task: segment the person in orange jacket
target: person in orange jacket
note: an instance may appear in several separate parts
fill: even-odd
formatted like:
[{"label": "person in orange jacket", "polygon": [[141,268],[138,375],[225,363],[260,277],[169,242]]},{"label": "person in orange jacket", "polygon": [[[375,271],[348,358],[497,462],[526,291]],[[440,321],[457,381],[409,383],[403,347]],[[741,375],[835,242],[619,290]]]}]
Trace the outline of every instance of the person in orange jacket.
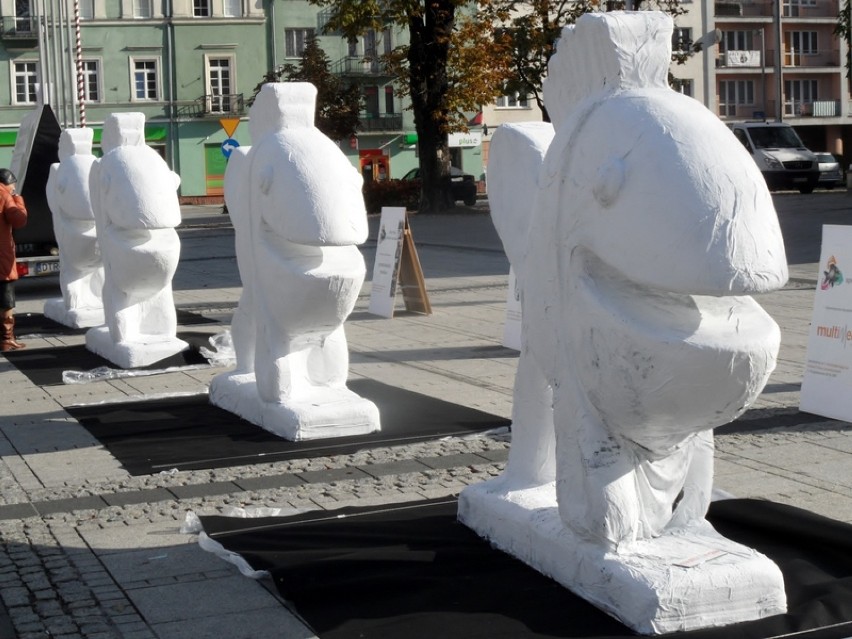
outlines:
[{"label": "person in orange jacket", "polygon": [[14,334],[14,314],[15,300],[14,283],[18,278],[16,264],[15,243],[12,231],[27,224],[27,212],[23,198],[15,192],[16,178],[10,170],[3,167],[0,171],[0,319],[0,351],[9,351],[24,348],[26,344],[16,341]]}]

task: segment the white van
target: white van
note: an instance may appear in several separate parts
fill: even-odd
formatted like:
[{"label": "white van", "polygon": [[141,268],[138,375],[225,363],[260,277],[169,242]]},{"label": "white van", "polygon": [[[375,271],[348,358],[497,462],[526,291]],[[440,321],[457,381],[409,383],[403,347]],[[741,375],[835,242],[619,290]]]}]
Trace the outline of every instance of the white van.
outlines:
[{"label": "white van", "polygon": [[796,189],[803,193],[812,193],[819,178],[819,168],[816,156],[804,146],[792,126],[781,122],[744,122],[729,125],[735,135],[743,144],[752,156],[766,179],[766,183],[771,190],[784,189]]}]

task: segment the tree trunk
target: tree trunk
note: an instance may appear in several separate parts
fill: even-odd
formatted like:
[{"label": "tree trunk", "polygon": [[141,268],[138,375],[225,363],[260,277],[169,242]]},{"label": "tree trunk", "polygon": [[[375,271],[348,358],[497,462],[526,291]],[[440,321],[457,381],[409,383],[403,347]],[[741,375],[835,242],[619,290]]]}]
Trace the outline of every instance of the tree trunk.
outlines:
[{"label": "tree trunk", "polygon": [[436,0],[426,3],[424,16],[409,16],[410,41],[409,56],[412,106],[417,134],[420,165],[421,189],[420,212],[426,213],[446,210],[454,206],[450,182],[448,137],[444,126],[447,120],[446,94],[447,90],[447,62],[450,39],[454,23],[455,5],[449,0]]}]

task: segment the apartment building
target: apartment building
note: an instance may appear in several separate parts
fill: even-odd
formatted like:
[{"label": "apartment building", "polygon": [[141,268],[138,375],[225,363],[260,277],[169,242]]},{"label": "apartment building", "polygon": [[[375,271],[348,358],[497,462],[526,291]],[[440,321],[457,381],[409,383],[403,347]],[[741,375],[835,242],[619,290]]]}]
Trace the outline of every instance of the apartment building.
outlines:
[{"label": "apartment building", "polygon": [[[780,119],[794,126],[807,146],[815,151],[828,151],[841,157],[843,167],[852,162],[852,105],[845,65],[848,53],[846,43],[834,34],[840,8],[839,0],[688,0],[680,4],[688,12],[676,19],[672,43],[673,51],[693,51],[695,43],[700,43],[700,51],[671,66],[674,88],[698,100],[726,122]],[[501,97],[494,103],[483,108],[483,119],[487,124],[483,153],[486,167],[490,135],[498,125],[508,122],[541,120],[541,113],[532,100],[514,95]]]},{"label": "apartment building", "polygon": [[[86,125],[93,128],[97,148],[104,118],[114,111],[140,111],[146,115],[146,142],[160,152],[182,179],[180,194],[185,201],[221,200],[227,155],[233,144],[250,145],[247,103],[267,71],[287,63],[298,64],[308,38],[316,34],[331,63],[333,73],[361,87],[364,98],[359,134],[338,143],[366,179],[400,177],[418,164],[413,116],[394,91],[395,81],[383,69],[377,57],[402,42],[407,33],[396,29],[367,33],[351,43],[335,34],[322,35],[328,16],[305,0],[263,2],[256,0],[79,0],[79,35],[75,28],[73,0],[0,0],[0,166],[8,166],[22,117],[35,108],[42,93],[63,127],[80,126],[83,115],[77,95],[84,97]],[[459,136],[454,142],[455,163],[471,173],[481,171],[480,146],[477,136]],[[77,72],[75,51],[79,39],[83,67]]]}]

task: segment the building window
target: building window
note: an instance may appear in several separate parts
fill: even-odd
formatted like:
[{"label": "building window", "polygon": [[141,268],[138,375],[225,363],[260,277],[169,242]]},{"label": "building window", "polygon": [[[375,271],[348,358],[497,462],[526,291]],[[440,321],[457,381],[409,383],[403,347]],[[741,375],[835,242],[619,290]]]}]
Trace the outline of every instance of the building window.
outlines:
[{"label": "building window", "polygon": [[692,28],[687,28],[675,27],[673,32],[672,41],[672,47],[674,52],[690,52],[693,43],[692,38]]},{"label": "building window", "polygon": [[211,0],[193,0],[193,17],[211,17]]},{"label": "building window", "polygon": [[672,88],[676,91],[682,94],[690,97],[694,97],[693,91],[694,83],[692,79],[686,79],[674,78],[672,82]]},{"label": "building window", "polygon": [[242,0],[224,0],[224,17],[240,17],[243,15],[242,6]]},{"label": "building window", "polygon": [[133,72],[134,100],[141,101],[153,101],[158,99],[158,67],[157,60],[152,59],[146,60],[133,60],[132,63]]},{"label": "building window", "polygon": [[391,86],[387,86],[384,88],[385,96],[385,113],[390,114],[394,114],[396,111],[395,107],[394,92],[394,88]]},{"label": "building window", "polygon": [[15,14],[16,18],[15,23],[15,31],[20,32],[29,33],[35,30],[33,19],[32,3],[31,0],[15,0]]},{"label": "building window", "polygon": [[724,52],[729,51],[749,51],[756,50],[754,44],[755,30],[745,30],[743,31],[727,31],[723,32],[720,44],[720,50]]},{"label": "building window", "polygon": [[84,60],[82,63],[82,75],[84,95],[84,100],[89,103],[101,102],[100,91],[100,81],[99,62],[96,60]]},{"label": "building window", "polygon": [[139,19],[145,19],[153,17],[152,0],[132,0],[133,17]]},{"label": "building window", "polygon": [[497,99],[496,104],[497,108],[515,108],[524,109],[529,108],[528,98],[525,96],[521,97],[516,91],[514,94],[507,94]]},{"label": "building window", "polygon": [[754,82],[750,80],[727,80],[719,82],[719,104],[720,116],[725,117],[737,116],[737,107],[742,106],[754,106]]},{"label": "building window", "polygon": [[315,29],[311,28],[302,28],[300,29],[285,29],[285,56],[292,58],[301,57],[304,52],[305,46],[311,39],[315,37]]},{"label": "building window", "polygon": [[785,114],[794,116],[811,114],[812,103],[818,99],[818,81],[814,79],[807,80],[784,80]]},{"label": "building window", "polygon": [[94,19],[94,0],[79,0],[78,7],[79,5],[80,20],[90,20]]},{"label": "building window", "polygon": [[369,118],[379,118],[379,95],[377,86],[364,86],[364,104],[366,116]]},{"label": "building window", "polygon": [[785,43],[788,54],[796,56],[801,54],[804,55],[814,55],[818,53],[818,35],[816,31],[793,31],[785,34]]},{"label": "building window", "polygon": [[209,113],[229,113],[231,109],[233,75],[232,70],[232,58],[226,57],[206,57],[208,99],[207,105]]},{"label": "building window", "polygon": [[36,87],[38,80],[38,62],[15,62],[13,70],[15,89],[14,88],[15,104],[34,104],[37,102]]}]

